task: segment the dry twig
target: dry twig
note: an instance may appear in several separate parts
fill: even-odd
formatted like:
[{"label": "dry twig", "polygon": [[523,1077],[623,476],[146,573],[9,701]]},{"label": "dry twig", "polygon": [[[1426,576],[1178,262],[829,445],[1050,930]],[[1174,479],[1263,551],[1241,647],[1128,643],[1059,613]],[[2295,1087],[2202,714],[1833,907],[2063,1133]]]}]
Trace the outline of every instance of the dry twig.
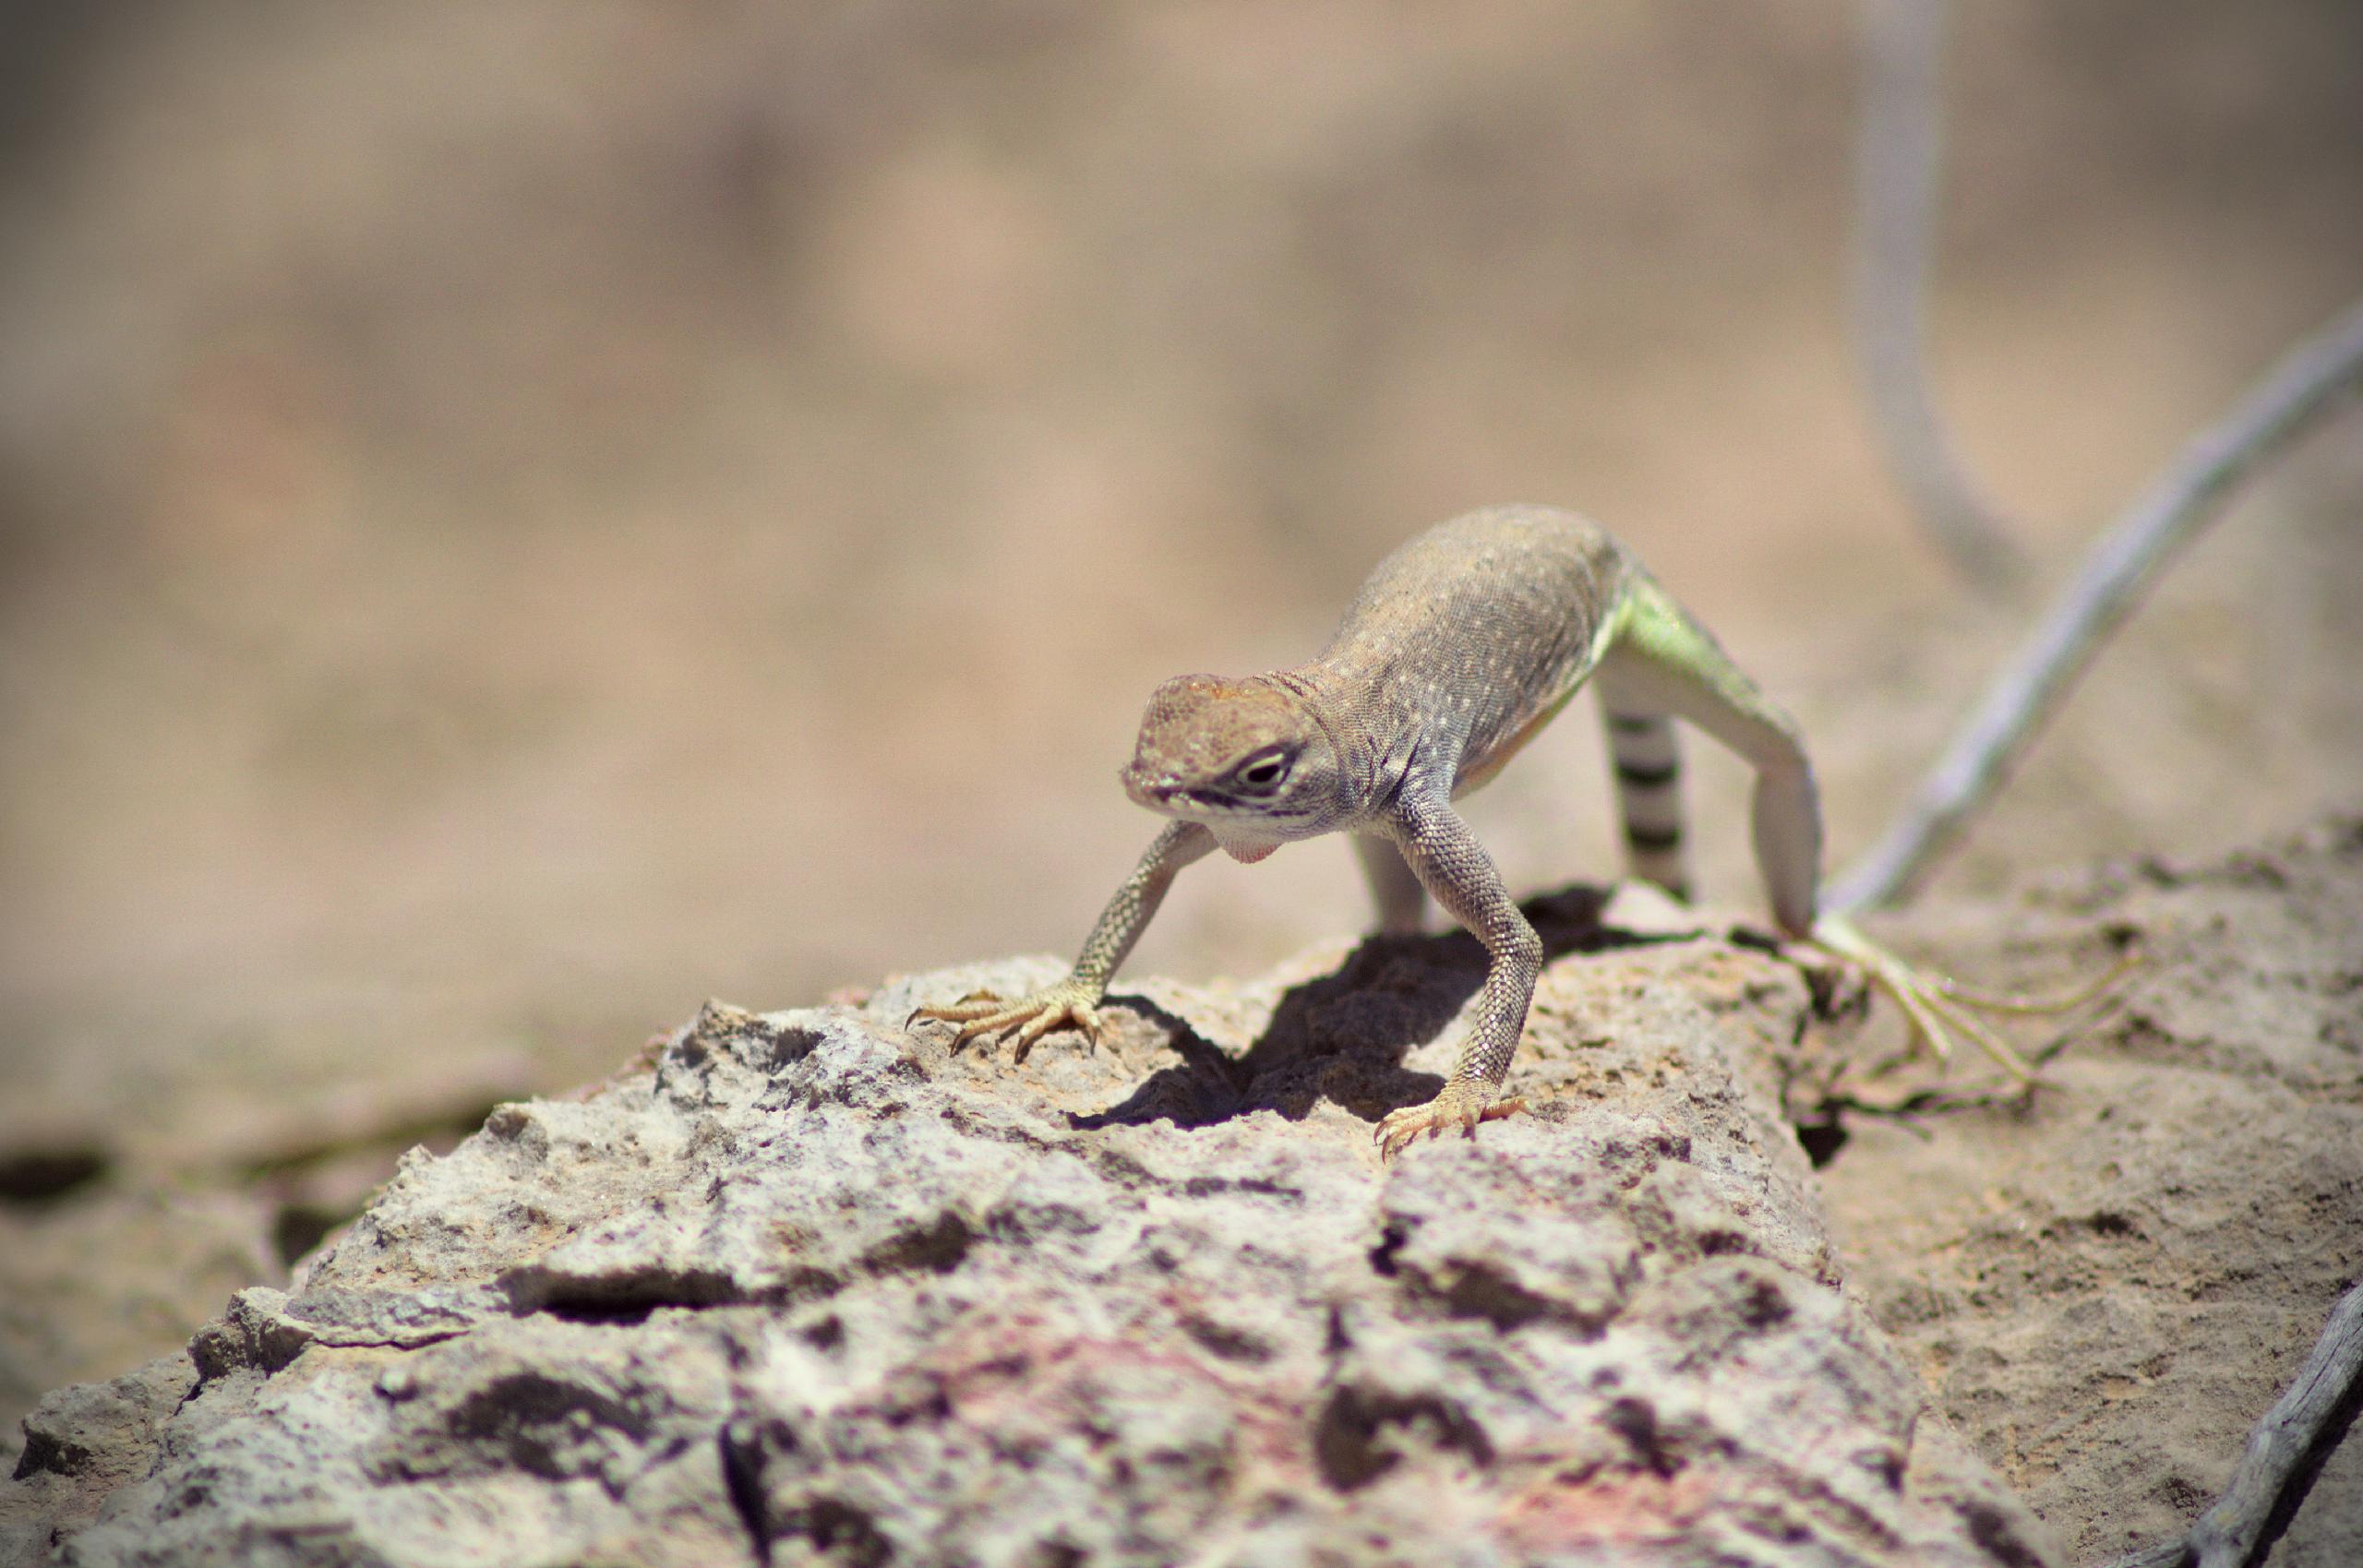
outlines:
[{"label": "dry twig", "polygon": [[2342,393],[2363,382],[2363,301],[2291,351],[2218,422],[2202,432],[2104,533],[2074,581],[1997,678],[1884,839],[1832,884],[1826,906],[1841,913],[1890,903],[1901,896],[1995,793],[2009,767],[2116,627],[2129,614],[2165,562],[2214,515],[2213,507],[2261,460],[2302,431]]},{"label": "dry twig", "polygon": [[1941,71],[1947,0],[1864,0],[1864,102],[1856,171],[1857,251],[1853,295],[1854,334],[1871,413],[1893,472],[1921,521],[1959,568],[1983,586],[2000,587],[2022,576],[2024,564],[1998,512],[1981,492],[1949,441],[1930,385],[1926,350],[1926,298],[1941,162]]},{"label": "dry twig", "polygon": [[2111,1568],[2243,1568],[2261,1560],[2292,1518],[2321,1466],[2363,1405],[2363,1284],[2350,1288],[2333,1309],[2327,1326],[2290,1387],[2252,1430],[2227,1491],[2181,1538],[2120,1558]]}]

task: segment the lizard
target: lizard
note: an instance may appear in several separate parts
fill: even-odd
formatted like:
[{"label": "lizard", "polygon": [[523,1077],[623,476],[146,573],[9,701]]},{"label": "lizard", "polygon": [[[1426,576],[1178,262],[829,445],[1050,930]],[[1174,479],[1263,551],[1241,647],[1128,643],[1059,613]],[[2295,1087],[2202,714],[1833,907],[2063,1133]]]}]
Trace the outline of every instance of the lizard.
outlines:
[{"label": "lizard", "polygon": [[1284,844],[1336,832],[1352,834],[1385,933],[1420,931],[1429,896],[1483,945],[1488,965],[1473,1022],[1443,1088],[1430,1102],[1389,1112],[1373,1131],[1385,1159],[1420,1137],[1511,1113],[1519,1102],[1499,1099],[1541,969],[1542,943],[1453,802],[1487,783],[1589,683],[1600,694],[1631,872],[1686,898],[1676,718],[1728,745],[1755,770],[1751,811],[1754,855],[1781,936],[1857,963],[1904,1009],[1915,1037],[1943,1055],[1958,1028],[2022,1082],[2033,1074],[2004,1041],[1962,1010],[1981,999],[1893,955],[1818,901],[1822,832],[1817,781],[1800,731],[1616,539],[1598,524],[1558,508],[1512,504],[1476,510],[1433,527],[1386,556],[1361,587],[1327,647],[1309,663],[1238,679],[1194,673],[1164,683],[1151,696],[1122,784],[1133,801],[1170,819],[1100,914],[1066,978],[1014,1001],[981,992],[909,1015],[956,1025],[953,1047],[1014,1035],[1016,1061],[1052,1031],[1073,1027],[1096,1043],[1106,989],[1181,870],[1218,848],[1242,864],[1261,861]]}]

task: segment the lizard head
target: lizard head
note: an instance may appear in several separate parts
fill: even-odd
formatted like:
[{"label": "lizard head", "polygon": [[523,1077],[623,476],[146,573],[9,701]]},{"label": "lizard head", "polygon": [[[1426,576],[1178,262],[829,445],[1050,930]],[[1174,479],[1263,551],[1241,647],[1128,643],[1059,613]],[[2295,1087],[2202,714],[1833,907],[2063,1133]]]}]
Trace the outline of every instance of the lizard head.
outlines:
[{"label": "lizard head", "polygon": [[1207,825],[1235,859],[1257,860],[1285,841],[1325,832],[1337,806],[1341,769],[1327,735],[1297,697],[1263,682],[1193,674],[1167,682],[1152,695],[1141,727],[1134,758],[1119,774],[1133,800],[1155,811]]}]

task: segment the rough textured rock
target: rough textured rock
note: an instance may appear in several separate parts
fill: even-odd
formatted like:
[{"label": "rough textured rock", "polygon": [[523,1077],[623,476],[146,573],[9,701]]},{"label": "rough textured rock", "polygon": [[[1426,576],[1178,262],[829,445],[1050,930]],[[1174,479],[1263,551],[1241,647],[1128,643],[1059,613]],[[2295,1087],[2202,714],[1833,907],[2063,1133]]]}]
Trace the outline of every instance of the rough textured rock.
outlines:
[{"label": "rough textured rock", "polygon": [[1930,1409],[1918,1377],[1844,1295],[1806,1160],[1779,1111],[1774,1058],[1809,1027],[1822,980],[1747,945],[1686,932],[1649,899],[1567,896],[1534,908],[1553,954],[1517,1076],[1530,1112],[1379,1166],[1369,1124],[1384,1108],[1432,1093],[1482,965],[1466,937],[1371,941],[1230,992],[1145,984],[1099,1051],[1055,1038],[1017,1069],[898,1027],[915,1000],[1044,979],[1047,964],[976,968],[890,986],[867,1005],[756,1016],[718,1006],[580,1101],[509,1104],[450,1156],[414,1158],[291,1293],[249,1289],[173,1364],[45,1401],[0,1512],[1,1540],[74,1563],[1514,1562],[2038,1563],[2050,1556],[2039,1526]]}]

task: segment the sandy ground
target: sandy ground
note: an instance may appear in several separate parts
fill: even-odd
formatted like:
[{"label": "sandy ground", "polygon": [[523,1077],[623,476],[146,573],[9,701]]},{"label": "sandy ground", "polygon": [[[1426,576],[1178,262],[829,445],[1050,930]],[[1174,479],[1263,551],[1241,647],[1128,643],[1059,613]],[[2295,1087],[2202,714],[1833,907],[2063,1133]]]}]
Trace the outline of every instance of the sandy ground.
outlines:
[{"label": "sandy ground", "polygon": [[[272,1278],[416,1141],[450,1137],[502,1095],[588,1080],[712,992],[767,1007],[981,954],[1071,948],[1151,829],[1110,782],[1147,689],[1182,669],[1253,669],[1308,652],[1367,566],[1409,532],[1476,503],[1521,497],[1581,506],[1617,528],[1807,725],[1841,859],[1868,841],[2032,609],[1966,595],[1915,537],[1865,434],[1841,318],[1853,84],[1849,12],[1475,4],[1448,36],[1385,6],[1099,7],[1051,1],[699,9],[513,1],[456,9],[146,7],[137,24],[42,22],[23,36],[0,162],[0,1415],[174,1345],[237,1285]],[[2021,521],[2043,585],[2190,430],[2363,280],[2363,36],[2344,6],[2041,6],[2013,1],[1961,18],[1936,365],[1967,454]],[[2196,867],[2363,799],[2363,634],[2345,609],[2363,573],[2363,446],[2349,414],[2256,485],[2124,637],[1933,893],[1961,903],[2145,854]],[[1321,844],[1186,878],[1134,961],[1141,972],[1241,974],[1363,917],[1350,857]],[[1540,889],[1614,866],[1595,738],[1581,723],[1551,733],[1473,810],[1515,886]],[[1948,1149],[1868,1131],[1832,1171],[1864,1236],[1953,1236],[1975,1202],[1969,1148],[1933,1210],[1862,1171]],[[1692,797],[1709,894],[1752,901],[1736,769],[1697,748]],[[2033,1495],[2094,1531],[2150,1529],[2168,1509],[2102,1517],[1973,1418]],[[2194,1455],[2249,1420],[2252,1376],[2212,1400]],[[2250,1330],[2284,1359],[2303,1311]],[[1963,969],[2003,937],[1992,925],[1960,936]]]},{"label": "sandy ground", "polygon": [[[2193,864],[2155,856],[2039,880],[2006,902],[1935,902],[1895,928],[1913,948],[2032,988],[2104,972],[2117,952],[2140,958],[2095,1015],[2069,1020],[2033,1098],[1902,1121],[1848,1117],[1849,1139],[1821,1173],[1854,1288],[1919,1363],[1941,1406],[2057,1533],[2075,1562],[2104,1561],[2168,1538],[2225,1490],[2247,1431],[2288,1385],[2338,1297],[2363,1276],[2363,818],[2348,818],[2223,859]],[[2273,1563],[2331,1567],[2363,1556],[2363,1447],[2349,1440],[2333,1455]],[[1960,1087],[1960,1068],[1949,1083],[1925,1073],[1861,1092],[1889,1104],[1913,1087]],[[1877,1048],[1876,1033],[1840,1048],[1857,1062]],[[2048,1033],[2014,1029],[2030,1045]]]}]

